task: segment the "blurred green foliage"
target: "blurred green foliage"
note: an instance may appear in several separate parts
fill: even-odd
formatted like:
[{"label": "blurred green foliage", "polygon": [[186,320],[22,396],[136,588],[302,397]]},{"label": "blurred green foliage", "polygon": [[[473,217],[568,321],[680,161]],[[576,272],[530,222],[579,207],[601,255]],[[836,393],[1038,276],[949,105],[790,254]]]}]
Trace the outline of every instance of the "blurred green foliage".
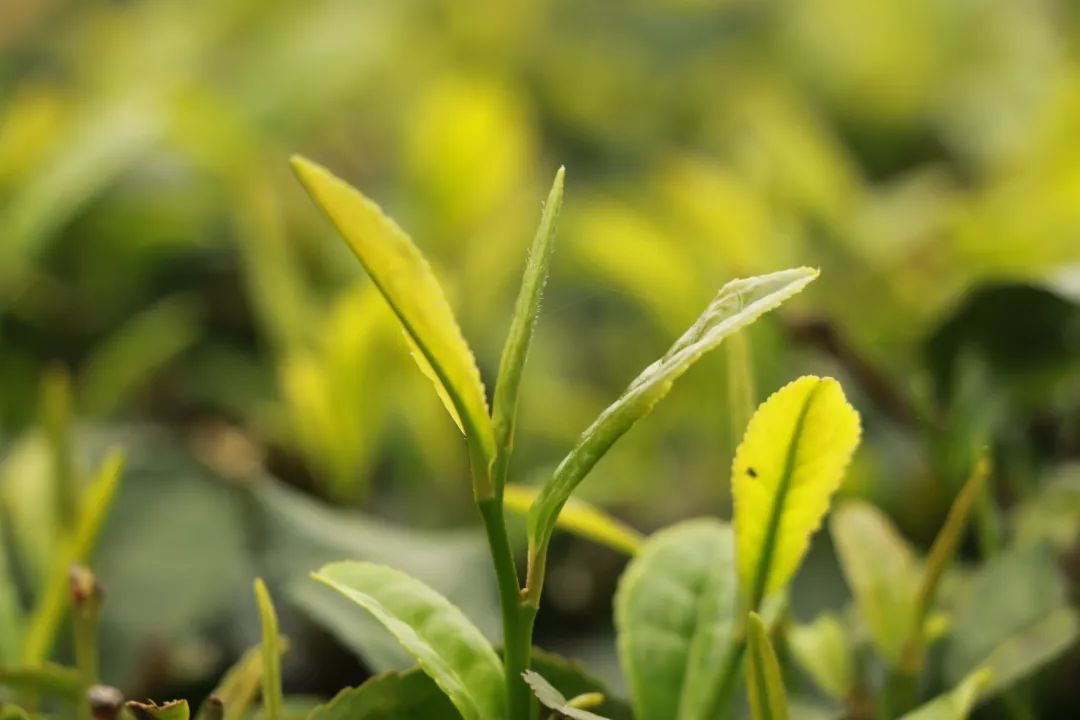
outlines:
[{"label": "blurred green foliage", "polygon": [[[693,514],[729,514],[728,463],[757,394],[808,371],[840,377],[863,417],[864,441],[842,493],[878,504],[912,543],[927,548],[980,448],[992,449],[992,492],[960,557],[995,557],[970,580],[1001,601],[971,626],[1002,628],[1002,637],[959,641],[939,660],[950,685],[963,678],[976,654],[1076,599],[1080,412],[1080,8],[1068,0],[637,0],[477,2],[471,0],[161,1],[16,0],[0,4],[0,533],[0,616],[41,596],[64,524],[49,477],[48,415],[40,388],[63,366],[71,374],[73,476],[81,487],[114,439],[131,449],[129,466],[94,565],[110,591],[104,614],[105,677],[136,691],[201,683],[256,636],[246,588],[258,571],[285,601],[282,624],[301,623],[314,639],[297,645],[298,665],[319,668],[327,640],[302,619],[314,615],[375,668],[397,667],[401,657],[340,616],[332,598],[293,581],[316,565],[343,555],[388,560],[438,588],[482,625],[494,604],[481,583],[463,583],[454,565],[484,567],[480,542],[461,527],[473,523],[463,443],[413,362],[387,307],[292,179],[285,160],[293,150],[329,163],[389,210],[430,257],[486,377],[493,377],[542,192],[558,164],[568,166],[568,187],[544,314],[525,378],[514,479],[545,473],[641,366],[661,353],[725,280],[808,263],[823,270],[821,283],[741,336],[746,351],[704,360],[647,424],[606,458],[582,491],[644,531]],[[610,594],[619,560],[558,539],[541,638],[610,671],[614,660],[587,639],[610,632]],[[805,620],[846,595],[827,541],[820,541],[796,583],[794,614]],[[1059,679],[1078,667],[1075,651],[1056,675],[1025,688],[1036,708],[1079,700]],[[947,602],[968,602],[963,570],[942,582]],[[1033,595],[1013,598],[997,590],[1030,575]],[[328,683],[299,668],[300,686],[326,691]],[[564,624],[588,631],[569,647]],[[411,533],[370,515],[425,528]],[[331,509],[302,492],[352,509]]]}]

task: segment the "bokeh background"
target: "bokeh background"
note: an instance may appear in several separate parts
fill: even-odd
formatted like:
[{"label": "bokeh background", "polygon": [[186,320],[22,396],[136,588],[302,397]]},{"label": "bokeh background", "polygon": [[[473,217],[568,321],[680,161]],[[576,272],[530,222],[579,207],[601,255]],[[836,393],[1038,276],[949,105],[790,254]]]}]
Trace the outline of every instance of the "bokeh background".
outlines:
[{"label": "bokeh background", "polygon": [[[729,516],[728,463],[745,423],[745,397],[758,401],[799,373],[836,375],[864,416],[865,440],[842,493],[870,499],[888,512],[914,544],[926,548],[979,448],[991,448],[995,505],[981,513],[963,558],[974,562],[1004,543],[1032,555],[1004,573],[1008,585],[1039,588],[1010,607],[1033,618],[1077,596],[1080,474],[1080,6],[1069,0],[531,0],[503,4],[457,0],[3,0],[0,20],[0,519],[24,593],[32,598],[57,538],[41,422],[43,388],[70,383],[83,473],[114,443],[127,448],[130,465],[95,564],[109,591],[104,630],[106,679],[135,694],[200,693],[257,634],[249,585],[256,573],[269,579],[293,639],[285,684],[298,692],[325,693],[401,661],[392,643],[305,579],[320,561],[351,556],[389,561],[436,585],[495,633],[494,597],[470,493],[463,442],[414,364],[386,306],[288,170],[291,152],[318,159],[384,205],[432,260],[490,387],[540,203],[559,164],[567,166],[567,194],[543,315],[527,370],[513,478],[539,482],[596,414],[693,319],[725,280],[801,264],[821,267],[823,276],[804,295],[742,336],[743,352],[717,353],[695,368],[651,417],[620,442],[580,492],[644,532],[695,514]],[[611,638],[610,595],[625,558],[581,540],[559,537],[538,641],[589,663],[619,686]],[[795,585],[793,614],[803,620],[847,595],[823,533]],[[1077,707],[1076,652],[1041,675],[1032,702]]]}]

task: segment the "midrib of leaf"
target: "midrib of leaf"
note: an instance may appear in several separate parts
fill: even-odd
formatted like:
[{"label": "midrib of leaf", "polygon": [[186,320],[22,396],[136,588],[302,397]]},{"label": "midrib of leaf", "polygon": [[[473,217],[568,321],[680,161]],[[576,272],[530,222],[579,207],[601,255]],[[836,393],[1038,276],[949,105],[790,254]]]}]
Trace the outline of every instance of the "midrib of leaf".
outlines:
[{"label": "midrib of leaf", "polygon": [[786,499],[794,473],[798,450],[808,412],[818,392],[824,384],[819,381],[808,393],[797,419],[787,450],[784,469],[770,513],[764,544],[754,574],[749,610],[758,611],[764,595]]}]

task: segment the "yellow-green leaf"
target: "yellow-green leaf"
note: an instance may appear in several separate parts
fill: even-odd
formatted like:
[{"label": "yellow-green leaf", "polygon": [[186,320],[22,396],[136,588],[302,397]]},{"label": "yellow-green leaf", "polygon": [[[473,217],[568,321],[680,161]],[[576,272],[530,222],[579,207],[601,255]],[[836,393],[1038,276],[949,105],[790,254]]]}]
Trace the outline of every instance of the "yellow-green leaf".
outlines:
[{"label": "yellow-green leaf", "polygon": [[860,416],[847,401],[837,380],[806,375],[780,389],[758,408],[735,455],[732,470],[737,565],[743,592],[749,598],[751,610],[759,608],[762,598],[787,585],[805,555],[811,534],[818,528],[860,439]]},{"label": "yellow-green leaf", "polygon": [[465,427],[451,397],[428,360],[408,332],[403,332],[411,356],[424,376],[431,381],[439,399],[461,433],[466,436]]},{"label": "yellow-green leaf", "polygon": [[894,667],[900,664],[906,643],[915,631],[915,607],[919,578],[919,566],[914,552],[887,517],[874,506],[862,501],[848,501],[837,508],[830,522],[830,530],[842,570],[866,628],[882,656]]},{"label": "yellow-green leaf", "polygon": [[[632,556],[637,553],[645,539],[643,534],[587,502],[571,498],[563,508],[556,521],[557,527],[592,541]],[[504,490],[504,505],[507,510],[524,515],[540,492],[538,488],[519,485],[507,485]]]},{"label": "yellow-green leaf", "polygon": [[965,720],[970,713],[984,688],[992,681],[992,672],[986,668],[974,672],[963,680],[960,684],[948,692],[937,697],[903,716],[900,720]]},{"label": "yellow-green leaf", "polygon": [[787,720],[789,716],[786,694],[783,684],[778,660],[769,639],[765,625],[758,613],[752,612],[748,616],[747,626],[748,658],[747,688],[752,720]]},{"label": "yellow-green leaf", "polygon": [[[473,452],[490,467],[495,457],[495,442],[482,383],[474,357],[464,338],[442,290],[427,261],[406,233],[373,202],[324,168],[301,157],[293,157],[293,168],[315,202],[329,218],[360,260],[427,361],[458,414]],[[475,474],[474,492],[479,500],[494,495],[487,468]]]},{"label": "yellow-green leaf", "polygon": [[824,613],[808,624],[795,626],[789,631],[788,640],[794,658],[806,673],[810,675],[819,687],[832,698],[842,700],[849,694],[855,679],[850,637],[840,618],[831,613]]},{"label": "yellow-green leaf", "polygon": [[282,706],[283,702],[281,678],[280,652],[278,646],[279,640],[277,615],[271,598],[262,578],[257,578],[253,584],[261,622],[262,639],[261,644],[262,668],[262,697],[264,716],[267,720],[280,720],[283,716]]}]

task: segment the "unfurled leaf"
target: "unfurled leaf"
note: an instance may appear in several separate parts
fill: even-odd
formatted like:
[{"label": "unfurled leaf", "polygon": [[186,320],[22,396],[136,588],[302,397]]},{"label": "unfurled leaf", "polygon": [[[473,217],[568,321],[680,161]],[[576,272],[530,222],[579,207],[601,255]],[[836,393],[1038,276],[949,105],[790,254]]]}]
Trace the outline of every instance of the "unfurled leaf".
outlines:
[{"label": "unfurled leaf", "polygon": [[262,668],[261,682],[263,711],[266,720],[282,720],[282,694],[279,640],[277,615],[267,588],[261,578],[256,578],[254,588],[260,617],[262,637],[261,646]]},{"label": "unfurled leaf", "polygon": [[628,387],[617,401],[606,409],[580,437],[576,446],[560,464],[530,509],[528,520],[530,552],[530,577],[527,588],[538,599],[543,577],[546,550],[559,513],[575,488],[619,437],[649,412],[670,390],[674,382],[699,359],[733,333],[737,332],[799,292],[817,277],[819,271],[809,268],[797,268],[752,278],[735,280],[724,286],[698,319],[672,346],[665,355],[646,368]]},{"label": "unfurled leaf", "polygon": [[[642,533],[609,515],[602,510],[586,502],[571,498],[559,514],[556,527],[629,555],[637,553],[645,539]],[[504,505],[508,511],[525,514],[540,491],[536,488],[518,485],[507,485],[504,490]]]},{"label": "unfurled leaf", "polygon": [[810,535],[817,530],[860,439],[859,415],[846,399],[837,380],[807,376],[794,381],[777,391],[758,408],[736,453],[732,468],[735,537],[740,584],[751,609],[757,609],[765,596],[787,585],[807,551]]},{"label": "unfurled leaf", "polygon": [[360,562],[340,562],[327,565],[313,575],[316,579],[341,593],[374,615],[446,694],[465,720],[497,720],[506,716],[506,695],[504,690],[502,665],[491,646],[480,632],[461,612],[443,597],[422,583],[390,567]]},{"label": "unfurled leaf", "polygon": [[628,705],[622,701],[613,697],[607,686],[601,681],[589,674],[588,670],[579,662],[569,660],[538,648],[533,648],[532,668],[560,690],[565,696],[575,699],[584,696],[603,697],[602,703],[588,708],[603,716],[615,720],[632,720],[634,716]]},{"label": "unfurled leaf", "polygon": [[554,244],[556,223],[563,199],[564,169],[560,167],[556,175],[546,203],[530,250],[513,317],[501,357],[493,402],[492,415],[496,444],[499,449],[501,462],[507,462],[512,448],[521,380],[540,306]]},{"label": "unfurled leaf", "polygon": [[622,577],[615,598],[615,616],[620,664],[627,679],[638,720],[708,720],[715,716],[714,706],[735,642],[737,587],[733,570],[734,544],[731,527],[712,518],[683,522],[649,537]]},{"label": "unfurled leaf", "polygon": [[820,688],[831,697],[838,700],[846,698],[855,680],[850,638],[840,618],[830,613],[824,613],[810,623],[793,627],[788,634],[788,640],[794,657],[805,672],[810,675]]},{"label": "unfurled leaf", "polygon": [[752,720],[787,720],[789,716],[786,694],[783,684],[779,664],[771,643],[764,623],[758,613],[752,612],[748,615],[747,626],[748,659],[747,680],[747,690]]},{"label": "unfurled leaf", "polygon": [[330,701],[318,707],[307,716],[307,720],[457,720],[460,716],[448,698],[428,676],[417,668],[403,672],[392,672],[376,676],[359,686],[342,690]]},{"label": "unfurled leaf", "polygon": [[[524,678],[536,697],[543,706],[554,711],[560,715],[575,720],[608,720],[608,719],[580,707],[567,700],[565,696],[540,674],[534,671],[530,670],[524,673]],[[597,701],[602,701],[602,695]]]},{"label": "unfurled leaf", "polygon": [[894,668],[900,664],[905,645],[914,632],[916,595],[919,581],[918,561],[913,551],[888,518],[874,506],[861,501],[849,501],[837,508],[830,523],[830,529],[841,567],[863,622],[880,653]]},{"label": "unfurled leaf", "polygon": [[352,248],[429,364],[463,424],[470,446],[477,460],[487,464],[475,477],[474,493],[478,499],[493,497],[493,490],[487,470],[496,456],[494,438],[483,387],[474,357],[465,340],[440,286],[426,260],[406,233],[373,202],[324,168],[301,157],[294,157],[291,165],[312,197]]},{"label": "unfurled leaf", "polygon": [[123,462],[123,454],[114,450],[106,457],[96,479],[82,492],[75,524],[69,535],[62,540],[52,563],[43,593],[31,617],[22,651],[22,662],[28,665],[38,665],[48,657],[67,607],[69,584],[69,568],[73,564],[86,562],[93,550],[119,485]]},{"label": "unfurled leaf", "polygon": [[1011,636],[996,647],[979,665],[992,671],[992,677],[988,685],[981,693],[982,697],[990,697],[1010,687],[1061,655],[1074,646],[1080,636],[1080,622],[1074,609],[1063,607],[1024,630]]},{"label": "unfurled leaf", "polygon": [[160,705],[152,702],[145,703],[134,701],[128,701],[125,706],[137,720],[188,720],[190,714],[187,700],[174,700]]},{"label": "unfurled leaf", "polygon": [[957,687],[902,716],[901,720],[966,720],[983,690],[992,679],[992,672],[984,669],[974,672],[962,681]]}]

